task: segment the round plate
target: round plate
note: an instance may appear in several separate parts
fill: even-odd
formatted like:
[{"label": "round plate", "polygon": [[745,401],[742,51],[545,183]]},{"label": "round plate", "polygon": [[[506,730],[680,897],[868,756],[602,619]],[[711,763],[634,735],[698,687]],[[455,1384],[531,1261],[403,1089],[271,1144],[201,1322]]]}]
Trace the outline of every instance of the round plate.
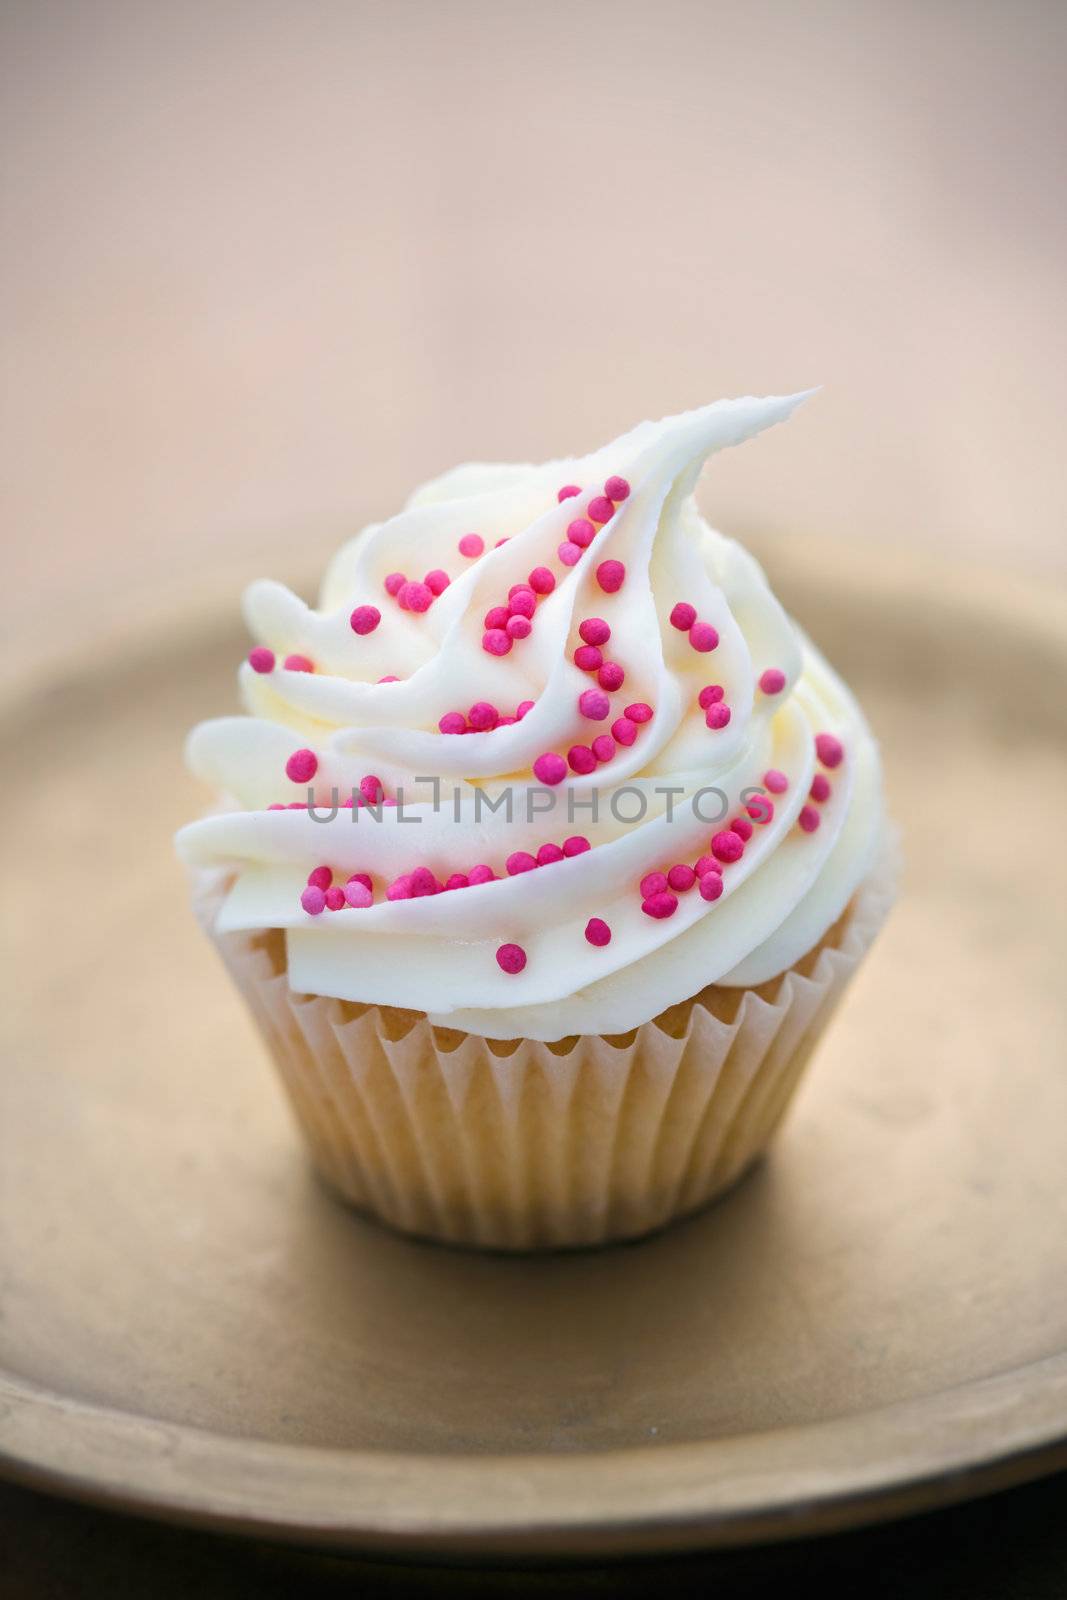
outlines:
[{"label": "round plate", "polygon": [[1067,1462],[1067,1075],[1063,1070],[1062,908],[1067,898],[1060,830],[1067,760],[1062,684],[1067,632],[1058,601],[962,574],[798,542],[762,552],[778,592],[862,693],[881,738],[908,861],[901,900],[830,1033],[773,1156],[718,1207],[641,1245],[585,1254],[510,1260],[407,1242],[344,1210],[310,1176],[250,1025],[192,921],[169,835],[208,801],[180,769],[181,736],[195,719],[233,707],[232,672],[245,646],[236,626],[187,621],[39,677],[3,714],[6,835],[21,851],[8,865],[0,1164],[3,1228],[0,1340],[0,1451],[8,1472],[58,1490],[173,1517],[394,1554],[554,1556],[676,1549],[818,1531],[956,1498]]}]

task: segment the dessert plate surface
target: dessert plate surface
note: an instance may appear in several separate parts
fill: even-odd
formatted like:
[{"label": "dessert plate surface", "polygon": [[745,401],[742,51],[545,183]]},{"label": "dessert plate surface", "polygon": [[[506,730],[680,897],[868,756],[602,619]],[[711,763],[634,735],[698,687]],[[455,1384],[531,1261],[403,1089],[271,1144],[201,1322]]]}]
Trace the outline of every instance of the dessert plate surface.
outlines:
[{"label": "dessert plate surface", "polygon": [[179,765],[183,733],[197,718],[233,708],[232,671],[247,645],[236,626],[200,615],[100,649],[9,693],[3,713],[6,904],[0,1124],[0,1467],[15,1478],[139,1512],[313,1543],[422,1556],[551,1558],[690,1548],[818,1532],[939,1504],[1067,1463],[1067,1087],[1063,955],[1067,868],[1062,829],[1067,781],[1066,625],[1058,599],[946,568],[794,540],[761,552],[775,588],[862,696],[881,739],[906,858],[901,899],[822,1047],[771,1158],[713,1210],[638,1246],[536,1259],[493,1258],[405,1241],[342,1209],[311,1177],[257,1039],[188,911],[169,836],[206,801]]}]

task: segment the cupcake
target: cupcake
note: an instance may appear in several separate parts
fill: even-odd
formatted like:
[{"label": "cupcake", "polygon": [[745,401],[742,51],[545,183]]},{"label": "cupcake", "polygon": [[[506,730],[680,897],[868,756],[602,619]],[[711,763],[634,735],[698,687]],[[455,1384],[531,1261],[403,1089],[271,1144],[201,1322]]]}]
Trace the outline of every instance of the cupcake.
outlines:
[{"label": "cupcake", "polygon": [[315,610],[277,582],[253,583],[244,610],[255,643],[238,676],[246,715],[204,722],[189,737],[188,763],[219,797],[216,810],[178,833],[178,852],[192,870],[196,911],[258,1023],[319,1172],[344,1199],[406,1232],[479,1247],[526,1249],[589,1245],[642,1235],[703,1206],[737,1180],[766,1147],[845,985],[878,928],[891,898],[878,750],[851,692],[778,604],[755,560],[704,522],[691,493],[707,457],[787,417],[802,397],[729,400],[637,428],[593,455],[537,466],[465,465],[420,489],[401,513],[356,535],[332,560]]}]

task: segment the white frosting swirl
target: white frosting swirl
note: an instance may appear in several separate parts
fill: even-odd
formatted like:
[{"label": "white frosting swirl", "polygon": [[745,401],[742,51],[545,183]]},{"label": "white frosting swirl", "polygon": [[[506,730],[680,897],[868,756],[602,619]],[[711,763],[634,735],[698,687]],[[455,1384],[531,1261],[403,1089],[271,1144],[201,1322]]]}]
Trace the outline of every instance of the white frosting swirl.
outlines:
[{"label": "white frosting swirl", "polygon": [[[401,514],[356,536],[332,561],[315,611],[278,583],[254,583],[244,605],[251,631],[278,659],[272,672],[240,668],[246,715],[203,723],[189,738],[189,765],[236,807],[184,827],[177,848],[189,864],[231,868],[236,878],[221,912],[220,929],[285,928],[293,989],[415,1009],[442,1023],[490,1037],[552,1040],[573,1033],[622,1033],[713,982],[748,986],[785,971],[836,921],[872,862],[883,823],[877,750],[851,693],[784,613],[753,559],[702,521],[691,494],[706,456],[787,417],[802,397],[730,400],[639,428],[589,457],[539,466],[464,466],[420,490]],[[709,903],[692,888],[662,921],[643,912],[639,882],[649,872],[698,859],[770,768],[788,775],[769,824],[756,826],[741,859],[724,867],[722,897]],[[532,775],[538,755],[590,742],[636,701],[653,706],[655,715],[599,769],[546,790]],[[556,588],[538,601],[532,632],[500,658],[483,649],[484,615],[540,565],[555,573]],[[627,674],[606,722],[589,723],[577,705],[595,681],[572,660],[582,619],[602,617],[612,628],[605,655]],[[373,772],[403,807],[342,810],[327,824],[303,810],[266,808],[306,797],[307,787],[286,777],[286,761],[298,747],[315,752],[314,797],[326,815],[334,787],[344,796]],[[339,884],[357,870],[373,876],[374,905],[311,916],[300,905],[310,869],[329,863]],[[575,566],[561,565],[556,547],[612,474],[632,487]],[[387,900],[387,885],[422,865],[440,881],[484,862],[500,875],[493,881],[418,898]],[[815,734],[833,733],[845,749],[812,833],[796,825],[816,772]],[[383,587],[389,573],[448,571],[452,582],[424,614],[403,610]],[[441,717],[482,700],[513,716],[521,701],[535,702],[520,722],[462,736],[437,732]],[[512,877],[504,872],[508,856],[577,834],[588,837],[589,851]],[[677,601],[688,601],[719,632],[718,648],[702,654],[668,618]],[[709,730],[697,696],[707,683],[722,684],[731,721]],[[625,563],[626,580],[616,593],[603,593],[595,571],[607,558]],[[528,959],[522,972],[503,972],[494,956],[502,943],[520,944]],[[348,619],[361,604],[382,611],[375,631],[359,636]],[[457,553],[459,539],[477,530],[486,552],[474,561]],[[609,924],[611,942],[596,947],[584,935],[591,916]],[[785,673],[785,689],[769,695],[758,684],[767,667]],[[311,658],[315,672],[288,670],[280,664],[290,652]],[[715,820],[717,802],[712,787],[728,797],[727,820]],[[580,496],[557,501],[562,484],[581,485]],[[643,795],[644,819],[630,822]]]}]

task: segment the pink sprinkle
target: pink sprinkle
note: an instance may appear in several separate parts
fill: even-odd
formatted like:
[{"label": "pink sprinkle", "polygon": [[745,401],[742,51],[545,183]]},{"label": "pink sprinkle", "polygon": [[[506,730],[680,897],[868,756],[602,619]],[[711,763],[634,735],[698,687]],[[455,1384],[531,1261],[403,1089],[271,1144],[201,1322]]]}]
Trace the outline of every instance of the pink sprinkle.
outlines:
[{"label": "pink sprinkle", "polygon": [[698,617],[696,608],[688,602],[677,602],[670,612],[669,620],[672,626],[683,632],[688,632]]},{"label": "pink sprinkle", "polygon": [[538,849],[536,858],[538,866],[545,866],[565,859],[562,848],[551,842],[547,842]]},{"label": "pink sprinkle", "polygon": [[775,812],[774,804],[768,795],[760,794],[751,798],[746,804],[746,810],[749,817],[759,825],[768,825],[773,819]]},{"label": "pink sprinkle", "polygon": [[493,730],[499,721],[499,714],[497,710],[490,702],[476,702],[470,709],[468,713],[468,721],[472,729],[477,732]]},{"label": "pink sprinkle", "polygon": [[468,875],[461,873],[456,873],[449,876],[445,882],[444,887],[446,891],[453,891],[471,886]]},{"label": "pink sprinkle", "polygon": [[285,658],[283,665],[286,670],[311,673],[315,670],[313,662],[307,656],[300,654],[291,654]]},{"label": "pink sprinkle", "polygon": [[830,783],[824,774],[816,773],[813,778],[809,793],[811,798],[819,803],[823,803],[829,798],[832,791]]},{"label": "pink sprinkle", "polygon": [[485,546],[484,539],[479,534],[472,533],[462,536],[458,542],[458,549],[461,555],[471,559],[479,557],[484,552]]},{"label": "pink sprinkle", "polygon": [[270,811],[278,811],[288,809],[285,803],[276,802],[268,805],[267,809]]},{"label": "pink sprinkle", "polygon": [[442,716],[438,723],[439,731],[444,734],[461,734],[466,731],[467,723],[462,713],[452,711]]},{"label": "pink sprinkle", "polygon": [[346,881],[347,885],[362,885],[368,892],[373,892],[373,881],[369,874],[365,872],[357,872],[350,875]]},{"label": "pink sprinkle", "polygon": [[525,700],[520,702],[516,709],[516,720],[521,721],[534,708],[535,702],[531,700]]},{"label": "pink sprinkle", "polygon": [[402,875],[389,885],[386,892],[387,900],[392,902],[413,898],[410,875]]},{"label": "pink sprinkle", "polygon": [[807,833],[814,833],[820,825],[820,816],[817,810],[811,805],[806,805],[801,808],[797,818],[800,828]]},{"label": "pink sprinkle", "polygon": [[705,714],[706,726],[713,731],[720,730],[729,724],[732,714],[730,708],[720,701],[710,705]]},{"label": "pink sprinkle", "polygon": [[612,501],[617,503],[625,500],[631,492],[630,485],[627,480],[619,476],[613,475],[606,480],[604,487],[604,493]]},{"label": "pink sprinkle", "polygon": [[638,702],[625,708],[625,716],[633,722],[642,725],[652,719],[653,713],[652,707],[646,703]]},{"label": "pink sprinkle", "polygon": [[592,522],[585,518],[576,518],[567,526],[567,538],[574,544],[584,549],[590,545],[596,534],[596,529]]},{"label": "pink sprinkle", "polygon": [[606,691],[613,692],[620,688],[625,680],[625,673],[620,664],[606,661],[598,673],[598,684]]},{"label": "pink sprinkle", "polygon": [[585,836],[571,836],[564,841],[563,850],[566,857],[571,858],[591,850],[590,842]]},{"label": "pink sprinkle", "polygon": [[739,860],[744,852],[744,842],[738,834],[730,830],[724,830],[715,834],[711,841],[711,853],[719,860],[728,864]]},{"label": "pink sprinkle", "polygon": [[344,890],[338,886],[332,886],[325,891],[325,904],[327,909],[331,911],[337,911],[343,908],[347,902]]},{"label": "pink sprinkle", "polygon": [[532,633],[532,622],[525,615],[514,615],[509,618],[505,631],[512,640],[523,640]]},{"label": "pink sprinkle", "polygon": [[384,581],[384,586],[387,592],[394,598],[398,597],[401,590],[407,581],[404,574],[396,572],[388,575]]},{"label": "pink sprinkle", "polygon": [[432,605],[434,596],[430,588],[424,583],[416,581],[405,583],[398,593],[398,601],[402,608],[417,613],[425,613]]},{"label": "pink sprinkle", "polygon": [[789,781],[786,775],[778,769],[770,769],[763,775],[763,786],[772,793],[779,794],[786,792],[789,786]]},{"label": "pink sprinkle", "polygon": [[557,495],[558,502],[561,503],[580,494],[581,490],[580,486],[568,484],[560,488]]},{"label": "pink sprinkle", "polygon": [[698,703],[701,709],[706,710],[712,705],[721,702],[724,697],[724,690],[721,685],[714,684],[703,687],[698,697]]},{"label": "pink sprinkle", "polygon": [[576,665],[584,672],[598,672],[603,663],[602,653],[597,646],[587,645],[582,645],[575,650],[573,659]]},{"label": "pink sprinkle", "polygon": [[303,801],[291,801],[285,807],[285,809],[292,810],[300,810],[302,811],[307,809],[306,803]]},{"label": "pink sprinkle", "polygon": [[718,875],[722,873],[722,866],[711,854],[704,854],[697,862],[694,869],[698,879],[710,873]]},{"label": "pink sprinkle", "polygon": [[[354,609],[350,617],[350,625],[356,634],[362,636],[372,633],[378,626],[381,620],[381,612],[377,607],[370,605],[363,605]],[[420,609],[418,606],[412,609]]]},{"label": "pink sprinkle", "polygon": [[497,726],[500,727],[515,725],[519,719],[515,716],[500,716]]},{"label": "pink sprinkle", "polygon": [[414,869],[410,876],[410,886],[412,896],[418,898],[433,896],[439,891],[439,886],[433,873],[426,866],[421,866]]},{"label": "pink sprinkle", "polygon": [[324,891],[332,885],[333,875],[331,868],[325,865],[321,865],[312,870],[307,879],[308,886],[316,887]]},{"label": "pink sprinkle", "polygon": [[491,867],[482,864],[473,867],[468,875],[470,886],[475,886],[495,880],[496,876]]},{"label": "pink sprinkle", "polygon": [[488,653],[496,657],[502,657],[508,654],[512,648],[513,642],[512,636],[504,629],[494,629],[485,632],[482,639],[482,648]]},{"label": "pink sprinkle", "polygon": [[739,836],[744,842],[748,842],[751,838],[754,830],[751,822],[747,817],[738,815],[729,822],[729,829]]},{"label": "pink sprinkle", "polygon": [[585,930],[585,938],[592,946],[603,947],[609,944],[612,936],[610,926],[600,918],[594,918],[588,920]]},{"label": "pink sprinkle", "polygon": [[558,546],[557,553],[559,559],[565,566],[572,567],[580,560],[582,553],[582,548],[570,541],[564,541]]},{"label": "pink sprinkle", "polygon": [[526,619],[532,618],[536,607],[536,594],[527,586],[521,586],[511,592],[509,599],[509,611],[512,616],[520,616]]},{"label": "pink sprinkle", "polygon": [[654,871],[645,875],[640,881],[640,891],[643,899],[647,899],[656,894],[665,891],[668,887],[668,880],[667,875],[660,871]]},{"label": "pink sprinkle", "polygon": [[533,765],[533,771],[539,782],[549,786],[554,786],[560,783],[566,777],[567,767],[563,758],[555,752],[546,752],[537,757]]},{"label": "pink sprinkle", "polygon": [[348,906],[355,909],[365,909],[371,906],[373,902],[373,893],[367,885],[360,881],[350,879],[343,888],[343,899]]},{"label": "pink sprinkle", "polygon": [[596,569],[596,579],[602,590],[607,593],[615,593],[622,587],[626,576],[626,570],[624,565],[621,561],[614,559],[609,559],[600,563]]},{"label": "pink sprinkle", "polygon": [[250,651],[247,660],[255,672],[262,674],[271,672],[275,665],[275,654],[269,649],[262,646],[257,646]]},{"label": "pink sprinkle", "polygon": [[593,646],[599,646],[604,644],[611,638],[611,628],[605,620],[597,617],[584,619],[579,626],[579,635],[586,644]]},{"label": "pink sprinkle", "polygon": [[724,889],[722,876],[714,872],[710,872],[699,878],[698,891],[702,899],[708,902],[713,902],[720,898]]},{"label": "pink sprinkle", "polygon": [[513,876],[537,869],[538,864],[537,859],[527,851],[517,851],[509,855],[505,863],[507,874]]},{"label": "pink sprinkle", "polygon": [[677,909],[679,902],[676,895],[669,891],[663,891],[653,895],[643,901],[641,909],[645,914],[658,920],[666,919],[673,915]]},{"label": "pink sprinkle", "polygon": [[580,775],[586,775],[595,770],[597,763],[596,756],[588,746],[576,745],[569,749],[567,757],[571,770]]},{"label": "pink sprinkle", "polygon": [[764,694],[771,695],[777,695],[784,689],[786,682],[786,674],[778,668],[768,668],[761,675],[759,679],[759,687]]},{"label": "pink sprinkle", "polygon": [[450,579],[447,573],[441,569],[433,569],[425,575],[424,582],[427,587],[435,597],[443,593],[450,583]]},{"label": "pink sprinkle", "polygon": [[500,946],[496,953],[496,960],[502,971],[510,975],[518,974],[524,969],[527,963],[527,955],[523,948],[517,944],[509,943]]},{"label": "pink sprinkle", "polygon": [[840,764],[844,756],[844,749],[842,743],[832,734],[823,732],[817,735],[815,742],[817,756],[821,763],[827,768],[832,770]]},{"label": "pink sprinkle", "polygon": [[301,893],[300,902],[305,912],[313,916],[321,914],[326,907],[326,897],[324,892],[319,886],[309,886]]},{"label": "pink sprinkle", "polygon": [[377,680],[378,684],[392,683],[401,681],[399,677],[395,675],[385,675]]},{"label": "pink sprinkle", "polygon": [[588,515],[596,524],[604,524],[611,518],[614,513],[615,508],[611,500],[605,495],[593,497],[587,508]]},{"label": "pink sprinkle", "polygon": [[626,746],[630,746],[634,743],[637,736],[637,726],[629,717],[621,717],[612,724],[611,733],[617,743]]},{"label": "pink sprinkle", "polygon": [[547,567],[537,566],[530,572],[528,582],[531,589],[538,595],[547,595],[555,589],[555,576]]},{"label": "pink sprinkle", "polygon": [[380,779],[374,775],[366,775],[360,780],[359,791],[365,803],[371,805],[379,804],[384,798],[384,787]]},{"label": "pink sprinkle", "polygon": [[609,734],[600,734],[593,739],[591,748],[599,763],[605,763],[614,757],[616,749],[615,741]]},{"label": "pink sprinkle", "polygon": [[484,616],[484,626],[487,630],[504,629],[511,614],[507,606],[498,605],[493,607]]},{"label": "pink sprinkle", "polygon": [[607,695],[598,690],[586,690],[581,693],[578,700],[578,705],[581,715],[591,720],[601,721],[606,719],[610,712],[610,702]]},{"label": "pink sprinkle", "polygon": [[287,777],[292,781],[298,783],[309,782],[314,776],[318,769],[318,760],[314,752],[309,749],[303,748],[294,752],[287,760],[285,769]]},{"label": "pink sprinkle", "polygon": [[509,542],[509,536],[504,536],[495,542],[494,548],[499,548]]},{"label": "pink sprinkle", "polygon": [[699,652],[704,653],[712,651],[719,645],[719,635],[717,631],[711,624],[697,621],[693,624],[689,631],[689,641],[693,648]]},{"label": "pink sprinkle", "polygon": [[684,892],[690,889],[696,881],[696,874],[693,868],[686,864],[680,863],[670,867],[667,876],[667,881],[670,888],[677,892]]}]

